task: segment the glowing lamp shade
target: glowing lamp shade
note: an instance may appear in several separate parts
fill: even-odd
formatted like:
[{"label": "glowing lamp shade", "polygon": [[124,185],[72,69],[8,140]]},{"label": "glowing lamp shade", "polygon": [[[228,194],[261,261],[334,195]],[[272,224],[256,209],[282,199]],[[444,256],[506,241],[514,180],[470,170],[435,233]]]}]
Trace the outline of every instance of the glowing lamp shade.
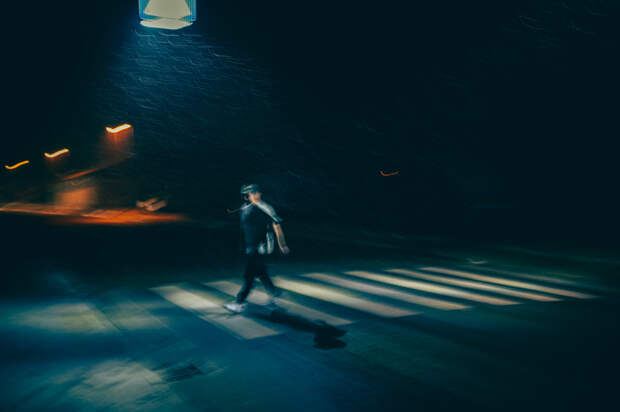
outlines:
[{"label": "glowing lamp shade", "polygon": [[191,25],[196,19],[196,0],[139,0],[139,12],[142,25],[148,27],[175,30]]}]

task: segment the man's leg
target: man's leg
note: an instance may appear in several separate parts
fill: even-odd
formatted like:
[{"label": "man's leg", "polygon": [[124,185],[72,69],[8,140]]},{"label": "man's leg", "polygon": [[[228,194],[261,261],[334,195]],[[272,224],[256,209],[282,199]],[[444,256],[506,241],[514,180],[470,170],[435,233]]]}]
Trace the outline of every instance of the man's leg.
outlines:
[{"label": "man's leg", "polygon": [[240,304],[244,303],[252,288],[254,282],[254,278],[260,273],[258,270],[256,259],[256,255],[249,255],[247,258],[247,262],[245,271],[244,276],[244,283],[236,298],[236,303]]},{"label": "man's leg", "polygon": [[273,297],[277,297],[281,294],[280,290],[276,288],[267,272],[267,269],[265,261],[265,257],[261,255],[257,261],[257,274],[260,280],[264,287]]}]

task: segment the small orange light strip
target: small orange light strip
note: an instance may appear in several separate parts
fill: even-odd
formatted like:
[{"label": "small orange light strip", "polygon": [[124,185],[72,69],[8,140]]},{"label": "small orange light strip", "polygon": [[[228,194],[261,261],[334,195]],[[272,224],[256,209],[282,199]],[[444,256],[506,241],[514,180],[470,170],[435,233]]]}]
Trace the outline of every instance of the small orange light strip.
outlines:
[{"label": "small orange light strip", "polygon": [[5,169],[10,170],[12,170],[18,168],[22,166],[30,163],[30,161],[28,160],[26,160],[15,164],[11,166],[7,165],[5,165]]},{"label": "small orange light strip", "polygon": [[130,124],[124,124],[114,128],[108,127],[106,127],[106,131],[110,133],[117,133],[123,130],[124,130],[128,129],[132,127]]},{"label": "small orange light strip", "polygon": [[62,178],[63,181],[67,181],[96,172],[102,169],[102,167],[98,167],[100,168],[94,168],[79,172],[66,176]]},{"label": "small orange light strip", "polygon": [[385,172],[381,170],[380,173],[381,175],[385,177],[397,175],[399,174],[399,171],[397,171],[389,173],[385,173]]},{"label": "small orange light strip", "polygon": [[69,152],[69,149],[65,148],[63,149],[62,149],[50,154],[50,153],[45,152],[44,154],[46,158],[55,158],[61,155]]}]

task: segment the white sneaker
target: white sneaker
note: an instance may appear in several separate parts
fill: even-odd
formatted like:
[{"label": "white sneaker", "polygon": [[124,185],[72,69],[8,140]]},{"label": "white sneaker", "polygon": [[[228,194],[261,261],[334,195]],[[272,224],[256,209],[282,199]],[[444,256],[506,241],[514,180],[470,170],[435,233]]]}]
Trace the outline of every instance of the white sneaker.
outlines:
[{"label": "white sneaker", "polygon": [[270,307],[276,307],[279,305],[280,301],[280,299],[272,296],[271,295],[265,306]]},{"label": "white sneaker", "polygon": [[238,313],[242,312],[245,309],[246,305],[245,303],[240,304],[236,302],[233,301],[224,305],[225,308],[233,312]]}]

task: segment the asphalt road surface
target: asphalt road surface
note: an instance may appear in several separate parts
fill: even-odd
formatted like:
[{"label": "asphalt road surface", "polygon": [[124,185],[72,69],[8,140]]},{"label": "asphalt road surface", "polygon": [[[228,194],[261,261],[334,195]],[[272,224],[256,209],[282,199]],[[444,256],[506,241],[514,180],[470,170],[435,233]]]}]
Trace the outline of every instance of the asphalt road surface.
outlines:
[{"label": "asphalt road surface", "polygon": [[221,307],[233,298],[240,285],[239,266],[214,271],[179,268],[167,277],[124,274],[112,285],[49,272],[56,286],[45,293],[15,293],[3,299],[0,311],[2,372],[0,404],[3,410],[217,411],[238,410],[366,411],[385,410],[602,410],[613,399],[618,365],[618,294],[613,277],[553,270],[493,262],[466,262],[453,259],[392,257],[368,259],[279,262],[270,267],[276,284],[285,292],[275,307],[266,305],[267,297],[260,285],[255,288],[244,314],[232,314]]}]

